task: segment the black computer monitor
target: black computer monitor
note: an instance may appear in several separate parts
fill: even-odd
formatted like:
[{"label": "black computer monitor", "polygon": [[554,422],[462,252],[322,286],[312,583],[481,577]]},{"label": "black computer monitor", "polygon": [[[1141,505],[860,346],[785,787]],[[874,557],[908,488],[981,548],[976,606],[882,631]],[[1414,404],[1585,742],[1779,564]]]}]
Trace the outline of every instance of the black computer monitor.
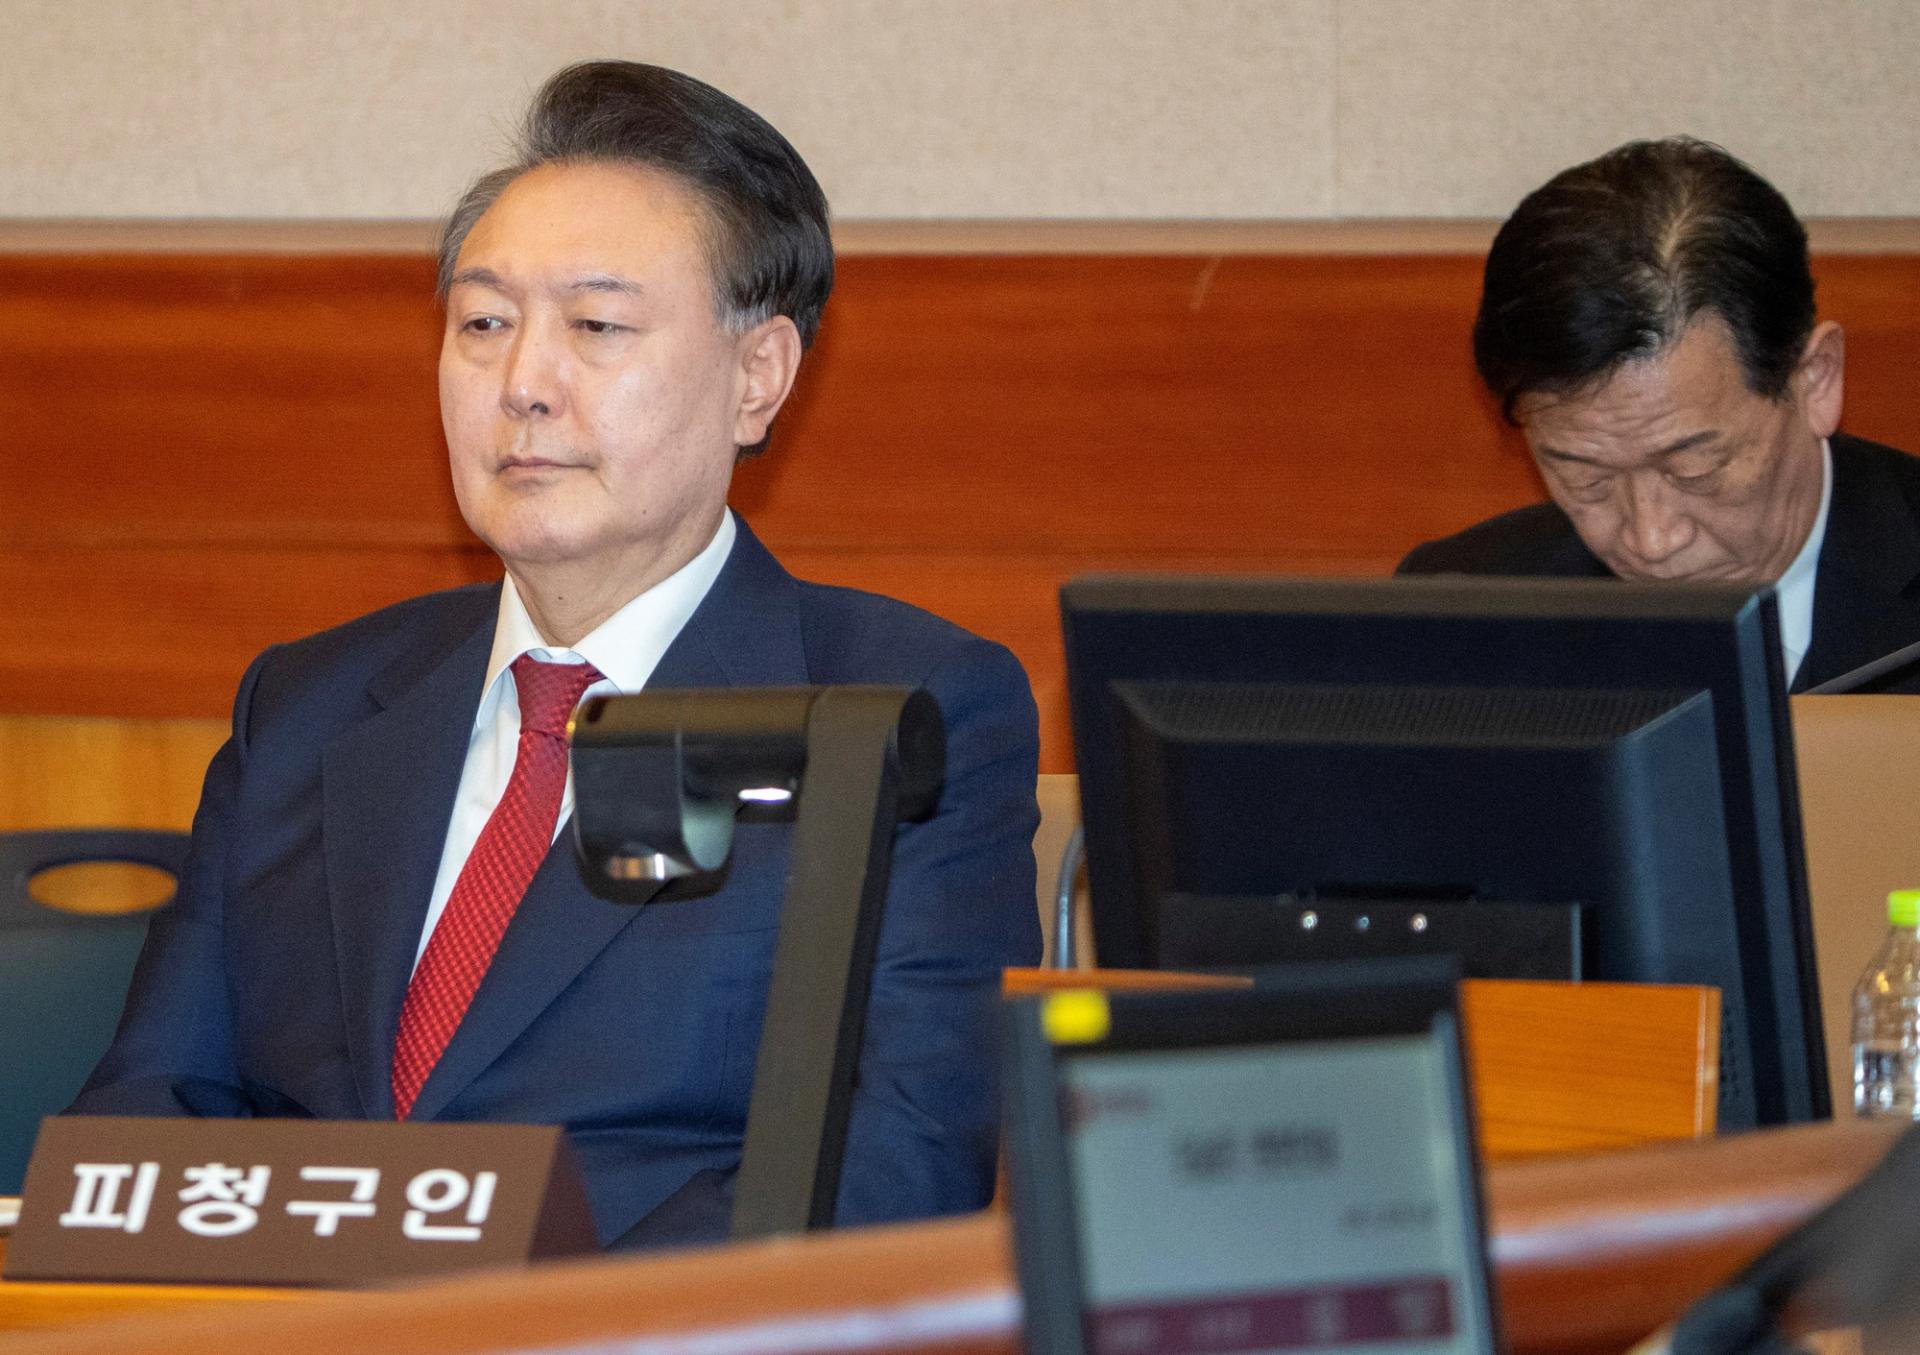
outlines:
[{"label": "black computer monitor", "polygon": [[1164,578],[1080,579],[1063,589],[1064,628],[1098,962],[1105,967],[1238,968],[1292,961],[1440,951],[1456,954],[1469,977],[1557,977],[1708,984],[1722,991],[1721,1127],[1802,1121],[1827,1114],[1828,1102],[1787,703],[1773,596],[1735,588],[1603,581],[1431,578],[1362,581]]}]

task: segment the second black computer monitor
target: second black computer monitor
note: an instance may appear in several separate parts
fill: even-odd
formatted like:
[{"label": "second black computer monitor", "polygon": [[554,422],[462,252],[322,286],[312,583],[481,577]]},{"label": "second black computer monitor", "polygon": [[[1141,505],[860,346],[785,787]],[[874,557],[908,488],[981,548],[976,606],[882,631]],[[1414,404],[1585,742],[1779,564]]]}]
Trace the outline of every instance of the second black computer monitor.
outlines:
[{"label": "second black computer monitor", "polygon": [[1438,950],[1459,955],[1468,974],[1699,983],[1722,990],[1721,1123],[1727,1129],[1823,1116],[1827,1099],[1791,742],[1772,596],[1733,588],[1562,580],[1409,579],[1356,581],[1161,578],[1078,580],[1063,591],[1066,647],[1099,962],[1105,966],[1223,967]]}]

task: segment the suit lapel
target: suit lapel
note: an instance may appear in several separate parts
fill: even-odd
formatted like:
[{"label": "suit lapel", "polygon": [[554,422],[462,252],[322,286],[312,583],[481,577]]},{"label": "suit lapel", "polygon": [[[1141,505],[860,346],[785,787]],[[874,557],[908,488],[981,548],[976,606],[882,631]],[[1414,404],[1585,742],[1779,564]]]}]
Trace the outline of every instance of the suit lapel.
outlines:
[{"label": "suit lapel", "polygon": [[1920,633],[1920,606],[1910,592],[1920,573],[1920,532],[1897,481],[1850,439],[1837,435],[1832,441],[1834,480],[1826,534],[1816,574],[1812,641],[1793,685],[1796,691],[1829,680],[1913,641]]},{"label": "suit lapel", "polygon": [[[593,895],[576,860],[571,823],[564,827],[519,906],[466,1015],[420,1093],[411,1118],[427,1119],[440,1113],[508,1049],[513,1042],[642,911],[650,893],[616,903]],[[713,587],[663,656],[648,684],[648,689],[791,684],[806,680],[794,581],[738,520],[736,544]],[[392,1034],[388,1032],[382,1078],[390,1067]]]},{"label": "suit lapel", "polygon": [[795,581],[756,538],[743,520],[736,519],[738,535],[728,562],[706,598],[663,657],[647,686],[657,689],[711,686],[780,686],[801,684],[809,681]]},{"label": "suit lapel", "polygon": [[384,673],[369,689],[379,712],[329,743],[323,755],[324,856],[350,1057],[363,1111],[370,1119],[392,1119],[391,1062],[400,1008],[408,982],[467,751],[491,642],[492,608],[477,608],[486,618],[452,643],[423,644],[414,656]]}]

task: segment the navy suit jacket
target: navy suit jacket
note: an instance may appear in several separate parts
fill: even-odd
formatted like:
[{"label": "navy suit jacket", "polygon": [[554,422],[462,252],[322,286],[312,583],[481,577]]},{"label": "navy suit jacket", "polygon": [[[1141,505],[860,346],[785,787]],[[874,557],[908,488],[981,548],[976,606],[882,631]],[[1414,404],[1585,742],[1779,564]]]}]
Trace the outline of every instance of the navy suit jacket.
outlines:
[{"label": "navy suit jacket", "polygon": [[[82,1113],[391,1119],[390,1065],[395,1033],[484,679],[497,610],[497,584],[420,597],[260,656],[240,684],[230,739],[210,764],[179,899],[155,918],[115,1041],[71,1110]],[[1002,967],[1036,963],[1041,949],[1034,889],[1036,710],[1023,672],[1011,653],[901,602],[794,580],[742,525],[728,563],[651,678],[655,687],[889,683],[926,686],[941,704],[948,730],[947,782],[934,817],[899,832],[836,1215],[843,1224],[980,1208],[991,1195],[997,1132],[993,1019]],[[420,1094],[414,1120],[563,1123],[581,1166],[602,1242],[680,1243],[724,1237],[789,862],[789,824],[743,821],[722,880],[669,886],[641,905],[596,897],[585,884],[566,829],[536,875],[465,1018]]]},{"label": "navy suit jacket", "polygon": [[[1862,439],[1837,434],[1830,440],[1834,474],[1827,529],[1817,564],[1811,644],[1793,683],[1796,691],[1828,681],[1920,639],[1920,459]],[[1606,566],[1584,546],[1564,511],[1549,502],[1508,512],[1447,538],[1419,545],[1401,562],[1398,572],[1590,577],[1612,577]],[[1920,694],[1920,663],[1895,672],[1866,690]]]}]

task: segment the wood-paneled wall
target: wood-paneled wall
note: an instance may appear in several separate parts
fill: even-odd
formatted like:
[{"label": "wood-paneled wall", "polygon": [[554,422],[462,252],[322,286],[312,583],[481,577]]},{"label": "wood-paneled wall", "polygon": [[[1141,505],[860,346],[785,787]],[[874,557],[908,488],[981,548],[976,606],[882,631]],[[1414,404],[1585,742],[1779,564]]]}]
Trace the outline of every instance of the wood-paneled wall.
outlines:
[{"label": "wood-paneled wall", "polygon": [[[1479,263],[1467,256],[1086,255],[851,256],[771,453],[739,471],[733,502],[798,574],[900,595],[1011,645],[1027,665],[1043,709],[1043,766],[1070,767],[1055,592],[1062,579],[1095,568],[1381,574],[1411,545],[1538,496],[1530,465],[1476,387],[1466,349]],[[498,567],[461,525],[446,479],[433,380],[439,328],[427,259],[416,255],[0,254],[0,713],[219,715],[255,651],[413,593],[495,575]],[[1920,419],[1904,384],[1920,358],[1920,256],[1833,255],[1819,261],[1823,309],[1849,328],[1849,429],[1920,449]]]}]

